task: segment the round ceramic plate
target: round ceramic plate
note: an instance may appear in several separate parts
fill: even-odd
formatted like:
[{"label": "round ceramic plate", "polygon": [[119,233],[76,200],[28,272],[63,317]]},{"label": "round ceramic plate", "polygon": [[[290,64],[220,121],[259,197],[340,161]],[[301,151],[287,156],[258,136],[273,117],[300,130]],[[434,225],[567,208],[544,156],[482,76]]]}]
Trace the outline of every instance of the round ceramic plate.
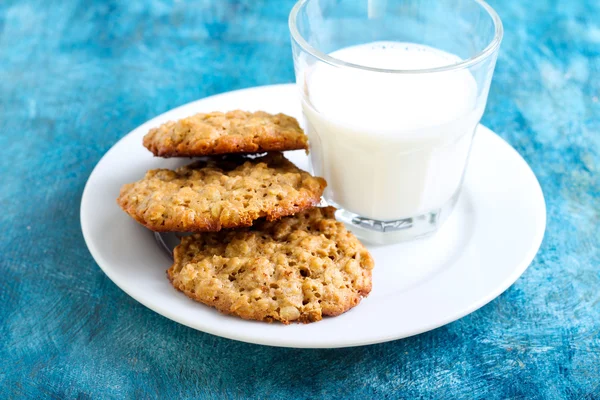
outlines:
[{"label": "round ceramic plate", "polygon": [[[275,85],[231,92],[196,101],[170,111],[138,127],[113,146],[96,166],[85,187],[81,205],[81,224],[84,237],[92,255],[109,278],[130,296],[161,315],[193,328],[227,338],[266,345],[313,348],[357,346],[403,338],[433,329],[458,319],[478,309],[505,291],[527,268],[541,244],[546,222],[545,202],[538,181],[526,163],[513,148],[487,128],[480,126],[476,135],[462,193],[454,212],[436,235],[415,242],[383,246],[367,245],[375,260],[372,292],[359,306],[340,316],[305,325],[254,322],[220,314],[216,310],[189,299],[170,285],[165,272],[172,261],[157,243],[153,233],[140,225],[123,212],[115,202],[121,185],[141,179],[149,168],[174,168],[190,161],[156,158],[142,146],[142,138],[149,129],[168,120],[180,119],[197,112],[238,109],[285,113],[298,117],[301,110],[294,85]],[[286,153],[300,168],[308,169],[308,160],[303,151]]]}]

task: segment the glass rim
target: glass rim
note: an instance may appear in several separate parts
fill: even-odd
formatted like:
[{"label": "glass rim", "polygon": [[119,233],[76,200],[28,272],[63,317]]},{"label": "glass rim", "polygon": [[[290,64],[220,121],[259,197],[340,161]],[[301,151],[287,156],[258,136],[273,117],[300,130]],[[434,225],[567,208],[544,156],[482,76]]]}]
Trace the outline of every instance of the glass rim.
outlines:
[{"label": "glass rim", "polygon": [[486,59],[497,51],[502,40],[503,34],[503,26],[500,17],[492,7],[483,0],[472,0],[484,9],[493,22],[495,31],[493,38],[484,49],[473,56],[466,59],[458,63],[433,68],[417,69],[387,69],[372,67],[346,62],[326,54],[309,44],[300,33],[297,27],[296,20],[301,8],[309,2],[315,0],[298,0],[292,9],[289,15],[288,22],[290,33],[292,38],[302,49],[316,58],[324,62],[333,66],[354,68],[374,72],[401,74],[414,74],[440,72],[464,69],[477,64]]}]

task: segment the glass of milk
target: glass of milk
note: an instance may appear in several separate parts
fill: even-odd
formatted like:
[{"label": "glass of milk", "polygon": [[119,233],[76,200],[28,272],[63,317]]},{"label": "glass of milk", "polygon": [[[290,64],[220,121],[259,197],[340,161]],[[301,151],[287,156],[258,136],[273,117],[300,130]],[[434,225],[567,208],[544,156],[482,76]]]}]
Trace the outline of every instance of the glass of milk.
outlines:
[{"label": "glass of milk", "polygon": [[338,208],[337,216],[362,238],[377,243],[389,243],[429,235],[439,229],[457,202],[475,131],[484,111],[503,30],[500,19],[491,7],[481,0],[300,0],[293,9],[289,19],[297,84],[301,98],[305,129],[309,137],[311,167],[314,174],[324,177],[328,183],[324,196],[327,203]]}]

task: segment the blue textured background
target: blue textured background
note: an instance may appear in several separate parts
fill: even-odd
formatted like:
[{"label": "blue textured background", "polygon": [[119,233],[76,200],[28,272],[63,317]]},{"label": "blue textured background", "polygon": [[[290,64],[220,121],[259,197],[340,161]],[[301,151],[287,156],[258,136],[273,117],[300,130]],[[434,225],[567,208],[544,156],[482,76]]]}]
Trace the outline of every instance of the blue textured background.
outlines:
[{"label": "blue textured background", "polygon": [[524,276],[502,296],[475,313],[445,327],[408,339],[367,347],[333,350],[280,349],[240,343],[198,332],[165,319],[130,299],[103,274],[86,249],[79,227],[79,204],[85,181],[102,155],[122,136],[146,120],[174,107],[211,94],[252,86],[293,81],[293,72],[286,19],[293,1],[214,0],[196,1],[4,0],[0,2],[0,227],[0,398],[275,398],[299,397],[342,398],[600,398],[600,99],[600,9],[597,1],[492,1],[504,21],[506,33],[483,122],[509,141],[532,166],[545,192],[548,208],[548,230],[539,254]]}]

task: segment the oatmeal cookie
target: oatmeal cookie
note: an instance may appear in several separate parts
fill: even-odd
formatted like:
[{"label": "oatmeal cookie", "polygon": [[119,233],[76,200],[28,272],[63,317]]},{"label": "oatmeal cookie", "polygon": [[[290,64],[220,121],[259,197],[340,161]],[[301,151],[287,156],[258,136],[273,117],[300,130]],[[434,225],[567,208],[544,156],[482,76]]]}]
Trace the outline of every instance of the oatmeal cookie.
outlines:
[{"label": "oatmeal cookie", "polygon": [[371,290],[373,259],[356,237],[334,218],[334,208],[315,208],[272,222],[261,220],[250,228],[223,231],[215,233],[199,233],[182,238],[182,242],[174,249],[174,263],[167,273],[173,285],[192,299],[213,307],[224,313],[238,316],[242,318],[269,322],[276,320],[287,324],[293,321],[308,323],[321,320],[323,316],[336,316],[357,305]]},{"label": "oatmeal cookie", "polygon": [[176,231],[183,232],[206,231],[218,231],[223,228],[230,228],[250,226],[254,220],[264,217],[271,221],[312,207],[318,204],[326,183],[322,178],[314,177],[298,168],[280,153],[270,153],[262,157],[252,158],[237,156],[225,156],[199,161],[176,170],[160,169],[148,171],[143,179],[137,182],[124,185],[117,200],[122,209],[139,222],[153,231]]},{"label": "oatmeal cookie", "polygon": [[145,147],[157,156],[165,157],[198,156],[235,153],[255,153],[259,152],[307,149],[307,138],[298,124],[296,119],[283,114],[272,115],[261,111],[253,113],[238,110],[225,113],[217,112],[196,114],[178,121],[170,121],[156,128],[150,130],[144,138],[143,143]]}]

